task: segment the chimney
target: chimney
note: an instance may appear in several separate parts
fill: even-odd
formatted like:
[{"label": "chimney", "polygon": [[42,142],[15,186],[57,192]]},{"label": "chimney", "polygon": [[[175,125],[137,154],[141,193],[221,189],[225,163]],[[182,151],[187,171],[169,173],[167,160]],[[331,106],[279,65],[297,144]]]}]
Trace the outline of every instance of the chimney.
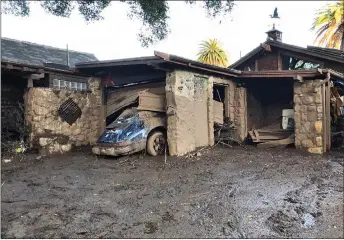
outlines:
[{"label": "chimney", "polygon": [[280,18],[278,14],[278,10],[277,7],[276,7],[273,14],[271,16],[270,14],[270,19],[272,27],[272,29],[266,32],[267,36],[267,40],[271,40],[275,41],[282,42],[282,32],[277,29],[277,27],[279,24]]}]

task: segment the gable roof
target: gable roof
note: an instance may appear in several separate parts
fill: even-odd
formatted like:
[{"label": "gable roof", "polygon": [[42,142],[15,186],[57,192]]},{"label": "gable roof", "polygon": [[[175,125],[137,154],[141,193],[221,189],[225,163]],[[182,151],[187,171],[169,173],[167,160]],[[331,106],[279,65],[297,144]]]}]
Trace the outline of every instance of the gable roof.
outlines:
[{"label": "gable roof", "polygon": [[344,52],[340,50],[325,48],[311,46],[307,46],[307,48],[305,48],[280,42],[268,40],[263,43],[240,59],[236,62],[232,64],[229,68],[235,68],[237,67],[258,53],[266,49],[266,45],[270,45],[278,48],[297,52],[305,54],[311,56],[319,58],[337,62],[344,63]]},{"label": "gable roof", "polygon": [[[67,65],[67,50],[39,44],[12,39],[6,38],[1,38],[1,60],[11,62],[31,65],[36,66],[44,66],[44,63],[52,63],[64,65]],[[99,59],[97,59],[94,54],[68,50],[69,54],[69,66],[74,68],[76,63],[81,62],[95,61]]]}]

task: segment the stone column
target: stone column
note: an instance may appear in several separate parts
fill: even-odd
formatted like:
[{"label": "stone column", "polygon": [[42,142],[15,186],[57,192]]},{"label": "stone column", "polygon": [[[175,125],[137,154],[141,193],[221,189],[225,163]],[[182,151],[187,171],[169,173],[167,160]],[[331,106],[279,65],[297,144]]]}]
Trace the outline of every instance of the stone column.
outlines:
[{"label": "stone column", "polygon": [[191,72],[178,70],[175,71],[166,75],[166,97],[167,109],[166,113],[167,117],[167,135],[170,155],[183,155],[194,150],[198,147],[208,146],[214,144],[212,104],[212,81],[209,81],[208,77]]},{"label": "stone column", "polygon": [[322,124],[323,117],[322,96],[321,87],[317,87],[317,89],[314,87],[322,80],[309,80],[302,84],[298,83],[294,83],[294,111],[295,133],[295,146],[298,148],[302,148],[307,150],[308,152],[321,154],[323,153]]},{"label": "stone column", "polygon": [[240,141],[244,141],[246,137],[247,133],[247,102],[246,97],[247,99],[247,93],[246,88],[241,87],[237,87],[235,90],[235,115],[234,122],[238,129],[238,133]]}]

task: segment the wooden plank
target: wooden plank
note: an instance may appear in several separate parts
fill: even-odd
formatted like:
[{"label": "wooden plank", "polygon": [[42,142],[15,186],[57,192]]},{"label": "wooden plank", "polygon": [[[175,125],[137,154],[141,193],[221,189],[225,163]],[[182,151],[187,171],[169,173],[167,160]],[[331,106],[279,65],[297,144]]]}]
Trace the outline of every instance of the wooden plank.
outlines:
[{"label": "wooden plank", "polygon": [[118,102],[108,102],[107,107],[107,116],[109,116],[114,113],[122,109],[123,108],[128,106],[132,104],[136,101],[138,97],[137,95],[133,95],[133,96],[128,97],[117,103]]},{"label": "wooden plank", "polygon": [[330,151],[331,149],[331,129],[330,112],[330,85],[328,81],[326,85],[327,86],[326,91],[327,91],[326,98],[326,115],[328,118],[326,122],[327,130],[327,150]]},{"label": "wooden plank", "polygon": [[278,51],[277,56],[277,68],[278,70],[282,70],[282,58],[280,52],[281,51]]},{"label": "wooden plank", "polygon": [[258,142],[260,139],[260,138],[259,134],[257,130],[253,130],[254,133],[257,139]]},{"label": "wooden plank", "polygon": [[286,136],[281,136],[271,135],[263,136],[259,135],[258,141],[263,140],[278,140],[286,138],[284,137]]},{"label": "wooden plank", "polygon": [[253,132],[254,131],[248,131],[249,134],[252,140],[255,140],[256,138]]},{"label": "wooden plank", "polygon": [[287,138],[275,141],[271,141],[263,143],[258,144],[257,147],[260,148],[269,148],[282,146],[286,146],[295,142],[295,135],[293,134]]},{"label": "wooden plank", "polygon": [[229,86],[226,86],[225,89],[225,97],[224,101],[225,115],[226,119],[227,118],[231,117],[228,115],[230,115],[229,111],[230,113],[230,106],[229,102],[230,96]]},{"label": "wooden plank", "polygon": [[223,124],[224,120],[223,116],[224,104],[221,102],[220,102],[213,100],[213,119],[214,117],[213,121],[220,124]]},{"label": "wooden plank", "polygon": [[165,112],[166,110],[166,97],[163,95],[157,95],[152,93],[146,92],[140,92],[139,95],[139,102],[138,109],[141,110],[147,110],[152,111]]},{"label": "wooden plank", "polygon": [[282,129],[257,129],[257,131],[259,131],[261,133],[280,133],[291,132],[294,130]]}]

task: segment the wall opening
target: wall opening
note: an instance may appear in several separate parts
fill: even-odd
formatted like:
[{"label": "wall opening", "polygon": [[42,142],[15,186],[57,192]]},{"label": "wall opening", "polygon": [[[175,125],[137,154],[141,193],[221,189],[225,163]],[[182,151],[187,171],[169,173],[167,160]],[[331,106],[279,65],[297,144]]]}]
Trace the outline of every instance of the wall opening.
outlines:
[{"label": "wall opening", "polygon": [[1,133],[2,143],[12,141],[16,141],[25,140],[28,136],[28,129],[25,123],[25,114],[24,95],[27,84],[27,77],[21,74],[17,73],[11,73],[5,72],[1,74]]},{"label": "wall opening", "polygon": [[294,131],[294,126],[293,117],[294,113],[293,94],[293,79],[252,79],[246,83],[247,93],[247,126],[249,137],[255,142],[264,142],[286,138]]},{"label": "wall opening", "polygon": [[225,115],[225,103],[225,98],[226,86],[213,84],[213,96],[214,104],[213,108],[214,120],[214,124],[222,124],[224,123]]}]

